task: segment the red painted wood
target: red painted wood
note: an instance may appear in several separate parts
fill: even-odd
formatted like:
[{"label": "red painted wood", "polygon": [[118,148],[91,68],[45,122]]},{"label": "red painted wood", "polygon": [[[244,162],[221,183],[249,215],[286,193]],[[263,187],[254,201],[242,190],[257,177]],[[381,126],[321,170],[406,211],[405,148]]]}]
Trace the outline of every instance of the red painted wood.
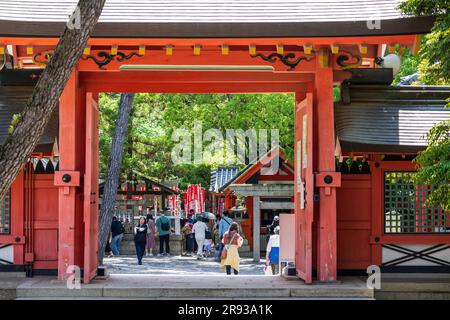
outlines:
[{"label": "red painted wood", "polygon": [[[24,264],[24,249],[25,245],[24,228],[24,171],[22,170],[16,179],[13,183],[11,187],[11,234],[8,236],[0,236],[0,243],[4,244],[11,243],[15,243],[13,248],[14,252],[14,264]],[[17,243],[15,238],[20,238],[24,241]]]},{"label": "red painted wood", "polygon": [[84,283],[88,283],[96,276],[98,264],[98,198],[98,172],[99,158],[98,115],[98,105],[95,98],[92,93],[86,93],[86,144],[84,186],[84,240],[84,275],[83,277]]},{"label": "red painted wood", "polygon": [[[314,142],[313,127],[314,123],[313,106],[313,93],[307,93],[305,98],[300,94],[296,94],[295,119],[294,141],[295,157],[295,177],[294,188],[295,216],[297,229],[296,232],[296,267],[298,275],[301,278],[308,284],[312,284],[312,267],[313,245],[313,233],[312,226],[314,218],[314,200],[313,202],[314,186],[313,163],[314,157],[313,150]],[[306,200],[305,207],[301,208],[300,202],[301,198],[299,189],[300,183],[304,184],[306,191]],[[302,158],[306,155],[307,161],[307,165],[304,169],[302,163],[299,158],[300,154]],[[306,150],[302,150],[305,144],[302,142],[304,131],[306,134]],[[306,124],[306,128],[302,127]]]},{"label": "red painted wood", "polygon": [[[53,174],[46,174],[44,175],[34,175],[33,192],[33,243],[34,263],[33,267],[36,269],[46,269],[45,265],[57,265],[58,257],[58,208],[59,210],[58,198],[59,188],[53,185]],[[37,262],[43,262],[43,264],[36,265]]]},{"label": "red painted wood", "polygon": [[354,269],[365,270],[372,263],[370,238],[371,232],[371,198],[372,194],[371,175],[360,175],[346,174],[342,176],[342,182],[341,187],[337,189],[337,265],[338,269]]},{"label": "red painted wood", "polygon": [[[77,141],[82,131],[78,130],[79,120],[77,113],[77,92],[78,86],[77,71],[74,71],[69,80],[60,98],[59,113],[59,124],[60,128],[59,139],[59,147],[60,155],[59,162],[60,170],[78,171],[77,152]],[[72,265],[76,265],[76,221],[77,191],[75,186],[59,187],[59,206],[58,210],[59,214],[58,253],[58,279],[65,279],[67,268]],[[68,194],[65,194],[65,188],[68,188]]]},{"label": "red painted wood", "polygon": [[86,84],[86,90],[93,92],[114,92],[118,93],[125,92],[131,92],[138,93],[142,92],[163,93],[211,94],[216,93],[228,94],[249,93],[281,93],[304,92],[306,91],[306,87],[301,83],[287,83],[283,82],[275,83],[267,82],[235,83],[209,83],[205,82],[191,83],[175,83],[147,84],[138,82],[128,83],[112,83],[92,82]]},{"label": "red painted wood", "polygon": [[175,83],[264,83],[270,82],[275,83],[303,83],[315,80],[313,72],[304,73],[306,72],[286,71],[282,72],[262,71],[206,71],[184,70],[135,70],[113,71],[103,71],[95,70],[80,72],[79,78],[82,83],[91,83],[100,82],[104,84],[123,83],[136,83],[136,78],[139,77],[139,83],[152,84]]},{"label": "red painted wood", "polygon": [[[319,63],[319,59],[317,59],[316,69],[315,92],[316,99],[315,104],[315,109],[317,117],[317,139],[315,149],[317,152],[317,173],[335,172],[335,160],[334,156],[335,146],[334,121],[333,82],[333,70],[331,66],[327,67],[321,67]],[[320,187],[319,192],[320,199],[319,206],[319,217],[318,270],[318,277],[320,281],[335,281],[337,277],[336,238],[336,188],[331,187],[329,193],[326,187]]]}]

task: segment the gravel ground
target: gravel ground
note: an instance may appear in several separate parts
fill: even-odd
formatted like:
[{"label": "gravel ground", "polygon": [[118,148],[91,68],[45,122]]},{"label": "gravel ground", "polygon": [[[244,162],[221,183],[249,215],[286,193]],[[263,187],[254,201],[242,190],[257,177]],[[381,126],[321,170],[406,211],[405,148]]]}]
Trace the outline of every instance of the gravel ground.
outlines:
[{"label": "gravel ground", "polygon": [[[119,257],[104,258],[104,263],[110,274],[153,274],[176,275],[212,275],[223,274],[226,272],[221,269],[219,263],[214,261],[212,257],[197,261],[196,257],[175,256],[165,257],[144,257],[142,266],[137,264],[137,258],[134,256],[117,256]],[[252,258],[241,258],[240,274],[245,275],[264,275],[264,262],[262,259],[259,263],[255,263]]]}]

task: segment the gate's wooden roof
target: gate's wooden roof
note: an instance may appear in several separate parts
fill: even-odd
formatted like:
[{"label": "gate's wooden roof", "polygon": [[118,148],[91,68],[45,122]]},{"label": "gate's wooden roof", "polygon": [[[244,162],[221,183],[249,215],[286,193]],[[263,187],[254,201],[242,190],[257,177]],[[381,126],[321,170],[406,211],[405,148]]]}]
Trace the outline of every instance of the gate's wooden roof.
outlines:
[{"label": "gate's wooden roof", "polygon": [[438,122],[450,119],[450,110],[444,108],[446,101],[450,96],[450,87],[410,86],[353,85],[349,87],[342,86],[347,100],[335,105],[335,121],[336,133],[341,149],[346,152],[405,153],[410,153],[414,154],[425,148],[427,144],[426,137],[427,132]]},{"label": "gate's wooden roof", "polygon": [[[94,33],[97,37],[292,37],[315,36],[344,36],[423,33],[429,30],[432,24],[432,18],[403,18],[398,8],[399,0],[229,0],[106,0],[106,4]],[[65,23],[75,7],[77,0],[0,0],[0,36],[27,36],[52,36],[59,35]],[[367,26],[367,21],[381,20],[381,29],[370,30]]]},{"label": "gate's wooden roof", "polygon": [[[16,114],[20,114],[24,108],[34,88],[33,86],[0,86],[0,145],[4,142],[8,135],[8,130],[14,115]],[[37,145],[34,151],[36,152],[49,153],[53,150],[54,143],[58,136],[59,132],[58,108],[56,108],[51,117],[51,119]]]}]

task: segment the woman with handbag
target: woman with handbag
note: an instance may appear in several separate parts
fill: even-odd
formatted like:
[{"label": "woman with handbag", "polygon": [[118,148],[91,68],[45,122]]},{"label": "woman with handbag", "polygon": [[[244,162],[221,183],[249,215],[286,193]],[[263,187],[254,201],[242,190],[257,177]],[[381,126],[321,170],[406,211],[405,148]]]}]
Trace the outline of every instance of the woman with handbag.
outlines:
[{"label": "woman with handbag", "polygon": [[139,224],[135,227],[134,232],[135,235],[134,238],[136,248],[136,252],[139,266],[140,265],[142,265],[142,259],[145,253],[145,249],[147,241],[148,226],[144,217],[140,217]]},{"label": "woman with handbag", "polygon": [[227,232],[223,235],[222,242],[224,246],[221,255],[221,268],[226,270],[227,275],[231,275],[231,270],[232,268],[235,275],[239,274],[240,257],[239,256],[238,248],[242,246],[243,242],[243,238],[239,235],[238,230],[238,225],[236,222],[232,222]]}]

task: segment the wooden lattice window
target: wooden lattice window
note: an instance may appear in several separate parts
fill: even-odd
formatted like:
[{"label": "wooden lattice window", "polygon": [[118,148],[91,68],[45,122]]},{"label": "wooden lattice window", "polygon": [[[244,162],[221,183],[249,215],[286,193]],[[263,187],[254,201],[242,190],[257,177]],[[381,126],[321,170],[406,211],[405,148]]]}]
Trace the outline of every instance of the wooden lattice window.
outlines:
[{"label": "wooden lattice window", "polygon": [[11,207],[10,196],[10,192],[8,192],[4,198],[0,200],[0,234],[10,234],[11,230]]},{"label": "wooden lattice window", "polygon": [[450,232],[450,212],[445,212],[441,208],[431,207],[427,202],[428,196],[433,187],[429,186],[419,186],[414,183],[414,172],[385,172],[384,177],[384,221],[385,233],[443,233]]}]

